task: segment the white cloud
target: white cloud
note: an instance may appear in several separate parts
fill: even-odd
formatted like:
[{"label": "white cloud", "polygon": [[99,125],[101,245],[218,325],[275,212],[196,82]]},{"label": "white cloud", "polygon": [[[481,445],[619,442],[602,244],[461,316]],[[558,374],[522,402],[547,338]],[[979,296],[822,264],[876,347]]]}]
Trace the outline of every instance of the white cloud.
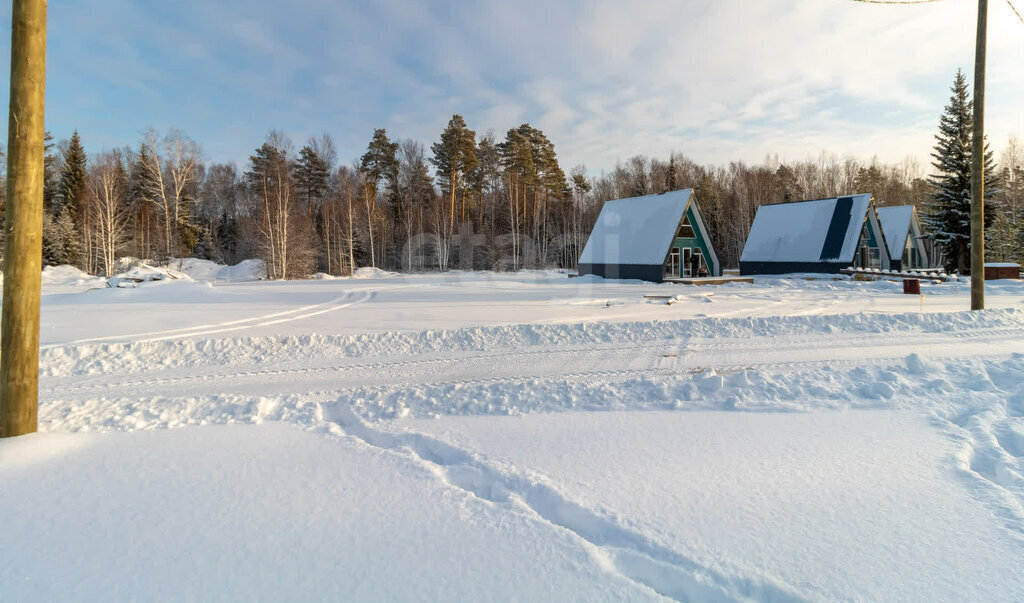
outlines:
[{"label": "white cloud", "polygon": [[[819,0],[656,0],[492,1],[464,3],[379,0],[345,3],[317,0],[285,5],[267,0],[165,3],[158,10],[118,0],[92,1],[51,6],[51,77],[66,78],[50,88],[66,94],[49,101],[62,127],[94,128],[93,137],[108,136],[114,120],[130,134],[151,125],[178,125],[204,144],[210,158],[244,160],[270,127],[283,128],[299,140],[326,130],[336,137],[341,157],[357,157],[375,127],[386,127],[393,137],[414,137],[429,146],[454,112],[461,113],[480,134],[492,128],[500,138],[508,129],[526,121],[546,130],[567,167],[581,162],[596,170],[612,168],[616,161],[639,153],[663,157],[677,149],[702,162],[759,161],[770,151],[797,160],[825,151],[898,161],[909,153],[925,160],[955,69],[973,66],[974,2],[948,2],[902,7]],[[1024,28],[1003,3],[992,3],[986,117],[990,139],[998,148],[1012,132],[1024,137]],[[70,99],[65,92],[71,80],[83,90]],[[88,75],[82,80],[64,66],[71,62]],[[112,86],[130,91],[122,96],[103,91]]]}]

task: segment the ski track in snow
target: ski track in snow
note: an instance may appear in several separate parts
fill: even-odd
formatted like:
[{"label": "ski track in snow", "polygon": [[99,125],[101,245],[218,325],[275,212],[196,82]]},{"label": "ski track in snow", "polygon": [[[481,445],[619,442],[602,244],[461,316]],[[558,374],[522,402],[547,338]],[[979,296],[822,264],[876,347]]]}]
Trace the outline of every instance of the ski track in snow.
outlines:
[{"label": "ski track in snow", "polygon": [[46,350],[97,342],[130,340],[134,344],[149,343],[181,339],[179,338],[214,334],[285,323],[308,318],[335,311],[371,300],[377,294],[373,291],[352,291],[327,302],[305,306],[300,308],[242,319],[192,327],[104,337],[89,338],[73,341],[68,344],[53,344],[41,346],[40,350]]}]

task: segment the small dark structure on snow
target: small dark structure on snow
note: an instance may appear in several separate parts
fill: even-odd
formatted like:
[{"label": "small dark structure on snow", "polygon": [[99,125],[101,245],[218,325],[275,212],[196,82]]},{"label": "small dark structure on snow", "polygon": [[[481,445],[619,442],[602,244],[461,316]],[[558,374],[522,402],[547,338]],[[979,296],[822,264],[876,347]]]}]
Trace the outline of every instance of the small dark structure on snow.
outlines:
[{"label": "small dark structure on snow", "polygon": [[849,267],[888,270],[890,266],[890,256],[871,194],[862,194],[833,198],[801,201],[759,206],[740,259],[740,274],[835,273]]}]

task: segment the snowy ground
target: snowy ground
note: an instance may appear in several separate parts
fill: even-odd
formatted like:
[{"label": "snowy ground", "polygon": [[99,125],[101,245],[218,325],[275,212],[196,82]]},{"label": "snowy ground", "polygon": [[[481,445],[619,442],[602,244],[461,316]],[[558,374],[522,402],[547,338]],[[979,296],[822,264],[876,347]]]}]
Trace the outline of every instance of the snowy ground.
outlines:
[{"label": "snowy ground", "polygon": [[[163,599],[548,600],[1024,600],[1024,282],[990,282],[985,313],[968,313],[968,284],[923,285],[924,297],[902,295],[899,283],[769,278],[717,287],[616,283],[545,272],[499,275],[480,273],[402,276],[365,270],[359,278],[285,282],[238,281],[253,269],[229,271],[197,263],[180,267],[187,276],[121,290],[65,269],[44,276],[40,434],[0,442],[0,511],[19,518],[0,544],[0,599]],[[674,304],[644,299],[644,294],[679,295]]]}]

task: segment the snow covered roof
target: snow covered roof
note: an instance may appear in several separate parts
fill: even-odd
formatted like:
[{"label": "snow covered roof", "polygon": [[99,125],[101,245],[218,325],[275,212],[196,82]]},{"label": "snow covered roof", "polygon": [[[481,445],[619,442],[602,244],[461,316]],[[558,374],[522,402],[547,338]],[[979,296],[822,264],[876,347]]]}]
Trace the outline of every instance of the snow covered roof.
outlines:
[{"label": "snow covered roof", "polygon": [[871,194],[863,194],[833,198],[759,206],[741,256],[741,262],[835,262],[851,260],[854,256],[864,219],[871,204]]},{"label": "snow covered roof", "polygon": [[899,206],[877,207],[878,216],[887,244],[889,252],[891,258],[902,258],[904,249],[914,215],[914,205]]},{"label": "snow covered roof", "polygon": [[609,201],[605,203],[579,259],[579,264],[622,264],[663,265],[669,247],[693,193],[692,188],[652,195]]}]

